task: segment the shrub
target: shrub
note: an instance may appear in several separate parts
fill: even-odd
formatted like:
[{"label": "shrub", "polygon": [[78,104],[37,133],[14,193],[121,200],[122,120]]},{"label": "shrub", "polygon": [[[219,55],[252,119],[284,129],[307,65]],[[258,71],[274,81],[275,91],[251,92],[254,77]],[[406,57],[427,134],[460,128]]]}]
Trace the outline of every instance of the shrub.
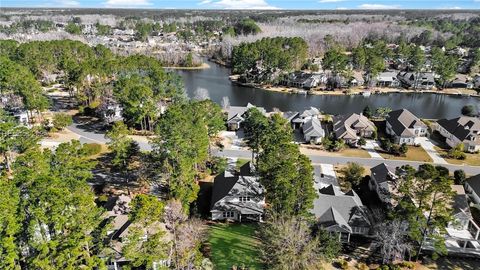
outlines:
[{"label": "shrub", "polygon": [[370,268],[364,263],[358,263],[357,266],[358,269],[361,270],[369,270]]},{"label": "shrub", "polygon": [[366,141],[362,136],[358,141],[358,145],[362,146],[366,145]]},{"label": "shrub", "polygon": [[62,130],[73,123],[72,117],[69,115],[65,113],[56,113],[53,118],[53,122],[52,122],[55,129]]},{"label": "shrub", "polygon": [[463,160],[466,158],[466,154],[463,151],[464,147],[465,146],[461,143],[456,146],[448,151],[447,156],[449,158],[457,159],[459,160]]},{"label": "shrub", "polygon": [[102,146],[100,144],[96,143],[88,143],[83,145],[83,149],[87,155],[91,156],[99,154],[102,150]]},{"label": "shrub", "polygon": [[406,261],[405,261],[400,263],[397,265],[403,268],[414,269],[415,269],[415,264],[414,262]]}]

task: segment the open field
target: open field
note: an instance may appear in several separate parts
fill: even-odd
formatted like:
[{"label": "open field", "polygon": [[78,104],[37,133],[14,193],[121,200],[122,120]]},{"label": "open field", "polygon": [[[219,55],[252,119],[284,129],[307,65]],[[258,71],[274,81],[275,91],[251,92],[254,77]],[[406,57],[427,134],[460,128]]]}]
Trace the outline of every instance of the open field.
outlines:
[{"label": "open field", "polygon": [[252,224],[215,224],[210,227],[210,233],[208,242],[211,246],[211,259],[215,266],[215,269],[231,269],[232,266],[245,266],[249,269],[263,269],[258,248],[259,242],[255,235],[256,225]]}]

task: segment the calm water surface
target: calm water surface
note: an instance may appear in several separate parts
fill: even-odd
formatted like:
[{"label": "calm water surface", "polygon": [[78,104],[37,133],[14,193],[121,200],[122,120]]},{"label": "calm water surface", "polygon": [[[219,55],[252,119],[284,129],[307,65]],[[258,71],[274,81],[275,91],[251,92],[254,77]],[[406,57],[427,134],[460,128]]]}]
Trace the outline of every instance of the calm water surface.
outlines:
[{"label": "calm water surface", "polygon": [[228,97],[231,105],[240,106],[244,106],[249,102],[258,106],[264,107],[268,110],[275,108],[285,111],[299,111],[311,106],[317,107],[322,111],[331,114],[339,114],[346,113],[361,112],[365,106],[369,106],[373,109],[379,107],[388,107],[394,109],[406,108],[418,116],[424,118],[452,118],[458,116],[462,107],[468,104],[480,106],[480,98],[431,94],[425,93],[400,93],[373,95],[369,97],[365,97],[358,95],[352,96],[306,95],[279,93],[235,85],[230,82],[228,78],[229,74],[229,69],[210,62],[210,68],[202,70],[177,71],[183,78],[188,95],[191,97],[197,88],[203,88],[208,90],[211,99],[219,104],[224,96]]}]

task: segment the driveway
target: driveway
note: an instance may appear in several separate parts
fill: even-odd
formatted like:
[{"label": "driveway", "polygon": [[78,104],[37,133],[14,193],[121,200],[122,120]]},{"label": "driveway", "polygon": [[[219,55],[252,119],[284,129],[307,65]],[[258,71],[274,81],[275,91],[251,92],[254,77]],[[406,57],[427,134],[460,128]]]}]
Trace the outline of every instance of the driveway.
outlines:
[{"label": "driveway", "polygon": [[385,159],[375,150],[376,146],[378,149],[379,147],[378,143],[374,140],[366,140],[366,144],[361,147],[366,150],[372,158],[379,159]]},{"label": "driveway", "polygon": [[442,164],[449,164],[438,154],[439,153],[435,150],[434,145],[428,138],[424,137],[419,137],[418,139],[417,137],[417,142],[420,143],[421,146],[433,160],[433,163]]}]

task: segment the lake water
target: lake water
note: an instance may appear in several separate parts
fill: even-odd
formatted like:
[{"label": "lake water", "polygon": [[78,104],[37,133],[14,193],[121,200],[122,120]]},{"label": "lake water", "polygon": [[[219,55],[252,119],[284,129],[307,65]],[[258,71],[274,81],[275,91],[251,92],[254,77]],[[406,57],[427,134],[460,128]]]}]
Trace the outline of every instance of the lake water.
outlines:
[{"label": "lake water", "polygon": [[308,107],[313,106],[318,108],[325,113],[334,114],[361,112],[367,105],[374,109],[378,107],[389,107],[394,110],[397,109],[406,108],[419,117],[435,119],[438,118],[451,118],[459,116],[461,108],[469,103],[480,107],[480,98],[445,95],[426,93],[409,93],[375,94],[368,97],[364,97],[360,95],[352,95],[348,96],[344,95],[337,96],[329,95],[309,95],[291,94],[268,91],[246,87],[239,86],[231,83],[229,79],[230,70],[222,66],[209,62],[210,68],[201,70],[177,71],[183,78],[185,87],[189,96],[192,97],[197,88],[203,88],[207,90],[211,99],[219,104],[224,96],[228,97],[231,105],[240,106],[244,106],[249,102],[255,105],[263,107],[269,111],[274,108],[278,108],[282,111],[300,111]]}]

